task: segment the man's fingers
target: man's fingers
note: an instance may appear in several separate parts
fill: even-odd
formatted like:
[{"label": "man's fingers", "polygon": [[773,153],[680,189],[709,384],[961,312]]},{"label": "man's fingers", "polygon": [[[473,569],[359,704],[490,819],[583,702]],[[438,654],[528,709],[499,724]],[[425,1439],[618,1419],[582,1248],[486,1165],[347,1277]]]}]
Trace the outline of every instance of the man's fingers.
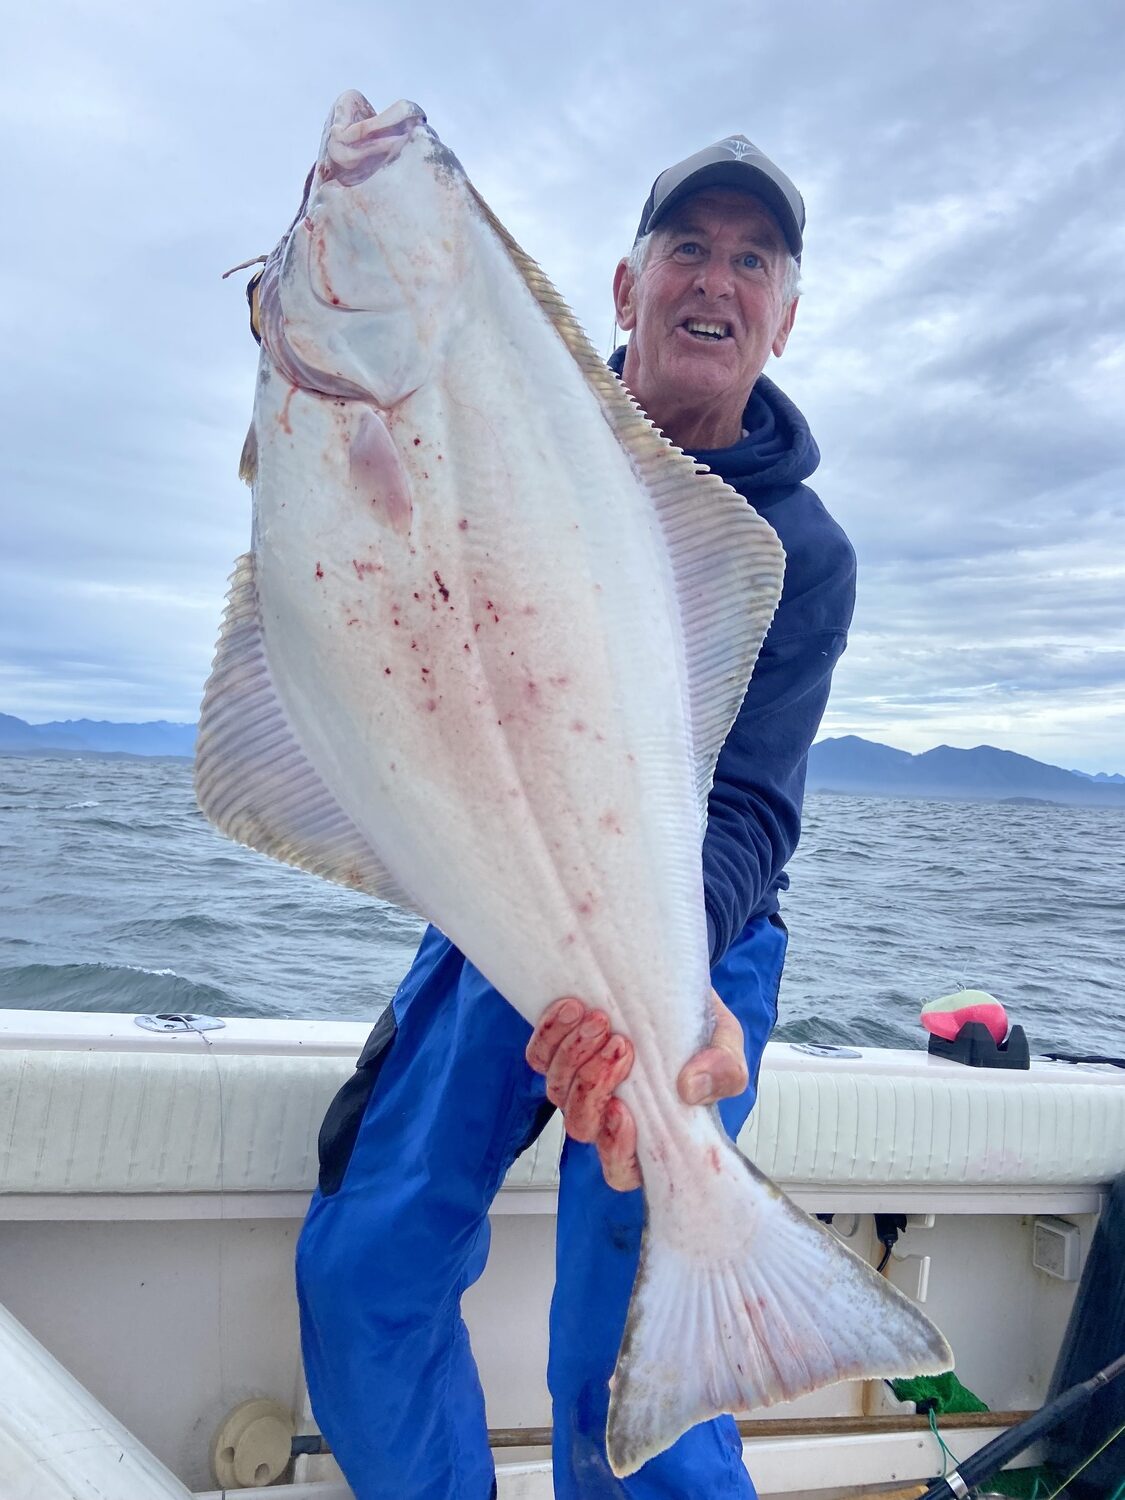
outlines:
[{"label": "man's fingers", "polygon": [[596,1146],[606,1182],[614,1190],[624,1192],[632,1191],[641,1186],[642,1178],[636,1154],[636,1128],[631,1112],[620,1100],[612,1099],[605,1109],[602,1127],[597,1137]]},{"label": "man's fingers", "polygon": [[577,1069],[562,1107],[567,1131],[574,1139],[588,1142],[596,1140],[603,1126],[605,1115],[613,1094],[630,1071],[634,1058],[632,1046],[626,1039],[614,1035],[588,1060]]},{"label": "man's fingers", "polygon": [[608,1020],[604,1013],[595,1011],[587,1015],[584,1020],[559,1042],[546,1074],[547,1082],[546,1093],[549,1100],[560,1108],[565,1108],[576,1075],[605,1045],[609,1035]]},{"label": "man's fingers", "polygon": [[536,1072],[546,1074],[560,1044],[571,1032],[572,1028],[583,1018],[585,1008],[579,1000],[572,998],[562,998],[548,1006],[539,1020],[526,1049],[526,1061]]},{"label": "man's fingers", "polygon": [[687,1104],[710,1104],[743,1092],[747,1086],[749,1078],[744,1052],[744,1040],[740,1021],[712,991],[716,1021],[710,1044],[686,1063],[679,1076],[678,1085],[680,1096]]}]

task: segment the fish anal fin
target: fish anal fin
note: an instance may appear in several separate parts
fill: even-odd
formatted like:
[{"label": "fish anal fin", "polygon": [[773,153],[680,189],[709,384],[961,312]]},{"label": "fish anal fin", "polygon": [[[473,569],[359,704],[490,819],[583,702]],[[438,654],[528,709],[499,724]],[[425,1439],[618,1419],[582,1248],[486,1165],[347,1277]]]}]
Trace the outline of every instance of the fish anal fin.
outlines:
[{"label": "fish anal fin", "polygon": [[410,909],[416,908],[310,764],[289,723],[272,680],[262,637],[253,555],[247,553],[236,564],[212,671],[205,690],[195,753],[195,789],[201,810],[220,831],[239,843],[330,880]]},{"label": "fish anal fin", "polygon": [[912,1302],[745,1163],[752,1185],[739,1232],[720,1228],[735,1222],[728,1205],[715,1204],[715,1231],[703,1253],[688,1254],[679,1236],[662,1232],[656,1211],[645,1228],[640,1263],[611,1395],[606,1448],[612,1469],[620,1478],[633,1472],[695,1425],[725,1412],[738,1412],[791,1399],[842,1380],[934,1374],[953,1367],[952,1354],[943,1336]]}]

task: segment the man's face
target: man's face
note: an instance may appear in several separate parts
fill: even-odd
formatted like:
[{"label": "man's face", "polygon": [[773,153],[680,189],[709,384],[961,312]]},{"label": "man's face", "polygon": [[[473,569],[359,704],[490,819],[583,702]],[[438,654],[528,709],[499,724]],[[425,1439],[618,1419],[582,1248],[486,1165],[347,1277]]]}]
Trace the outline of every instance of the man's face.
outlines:
[{"label": "man's face", "polygon": [[715,188],[692,194],[658,225],[641,274],[635,278],[624,261],[619,265],[614,286],[618,325],[631,332],[627,382],[641,403],[653,411],[671,405],[737,405],[739,412],[770,354],[781,355],[793,324],[796,303],[786,303],[782,294],[789,254],[777,220],[759,199],[735,189]]}]

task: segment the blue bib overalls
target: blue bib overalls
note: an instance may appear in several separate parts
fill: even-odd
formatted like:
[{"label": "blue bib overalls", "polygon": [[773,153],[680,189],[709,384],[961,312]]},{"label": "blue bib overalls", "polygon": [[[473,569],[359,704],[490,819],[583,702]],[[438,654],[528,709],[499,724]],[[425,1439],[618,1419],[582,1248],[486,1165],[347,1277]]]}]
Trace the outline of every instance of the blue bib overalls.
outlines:
[{"label": "blue bib overalls", "polygon": [[[304,1358],[313,1411],[358,1500],[489,1500],[494,1478],[481,1389],[460,1310],[461,1296],[484,1270],[489,1242],[488,1210],[509,1167],[546,1121],[545,1082],[524,1060],[531,1027],[433,927],[385,1016],[377,1025],[354,1074],[331,1105],[321,1137],[321,1177],[298,1245],[297,1276]],[[594,1148],[567,1140],[562,1157],[558,1206],[556,1285],[551,1314],[548,1380],[553,1404],[555,1494],[568,1500],[753,1500],[733,1419],[701,1424],[627,1480],[614,1479],[606,1461],[604,1442],[608,1392],[637,1263],[643,1216],[643,1193],[618,1194],[606,1186]],[[711,974],[715,988],[743,1025],[751,1083],[744,1093],[718,1106],[726,1130],[735,1137],[754,1103],[761,1054],[774,1023],[787,934],[778,916],[751,920]]]}]

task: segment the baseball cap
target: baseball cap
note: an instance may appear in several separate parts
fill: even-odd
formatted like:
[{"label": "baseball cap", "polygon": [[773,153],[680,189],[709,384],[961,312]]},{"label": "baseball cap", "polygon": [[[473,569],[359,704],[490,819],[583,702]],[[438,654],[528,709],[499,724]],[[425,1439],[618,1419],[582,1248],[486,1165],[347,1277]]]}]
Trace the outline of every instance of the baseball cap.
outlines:
[{"label": "baseball cap", "polygon": [[733,135],[699,151],[667,169],[657,177],[643,209],[636,239],[651,231],[668,212],[690,194],[708,186],[729,186],[753,193],[764,201],[776,217],[792,254],[799,259],[802,251],[805,210],[801,195],[791,180],[758,148],[743,135]]}]

